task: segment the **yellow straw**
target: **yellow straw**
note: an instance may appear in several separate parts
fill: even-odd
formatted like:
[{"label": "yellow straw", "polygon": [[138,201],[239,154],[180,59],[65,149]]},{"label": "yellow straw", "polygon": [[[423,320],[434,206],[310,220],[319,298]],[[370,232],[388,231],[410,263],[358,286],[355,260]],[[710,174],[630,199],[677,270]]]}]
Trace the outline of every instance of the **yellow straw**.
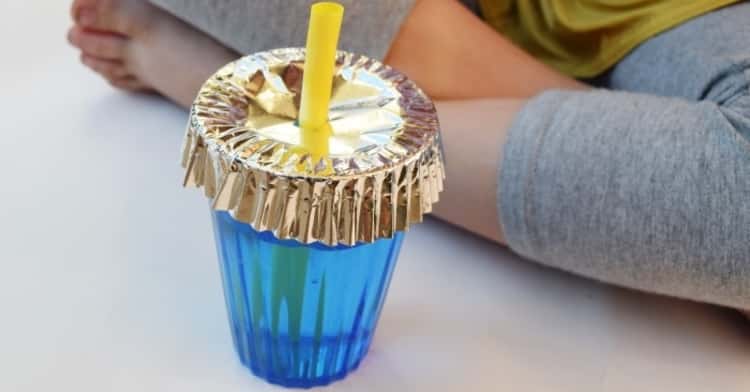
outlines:
[{"label": "yellow straw", "polygon": [[315,156],[328,155],[328,137],[330,133],[330,127],[328,123],[328,113],[338,41],[344,10],[343,6],[337,3],[329,2],[321,2],[312,4],[306,46],[306,54],[300,107],[299,122],[302,131],[301,144]]}]

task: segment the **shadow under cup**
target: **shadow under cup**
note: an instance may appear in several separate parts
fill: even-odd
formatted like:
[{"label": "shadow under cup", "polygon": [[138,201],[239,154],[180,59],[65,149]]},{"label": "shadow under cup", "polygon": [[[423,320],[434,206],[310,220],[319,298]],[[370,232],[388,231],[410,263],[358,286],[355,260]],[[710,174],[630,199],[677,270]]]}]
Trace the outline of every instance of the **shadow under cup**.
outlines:
[{"label": "shadow under cup", "polygon": [[357,367],[369,348],[403,239],[403,232],[397,232],[393,238],[380,239],[373,243],[331,247],[318,243],[305,245],[293,240],[279,240],[270,232],[258,232],[249,225],[234,219],[226,212],[212,210],[214,231],[220,260],[224,291],[234,345],[242,363],[256,375],[272,383],[295,387],[308,387],[327,384],[341,378]]}]

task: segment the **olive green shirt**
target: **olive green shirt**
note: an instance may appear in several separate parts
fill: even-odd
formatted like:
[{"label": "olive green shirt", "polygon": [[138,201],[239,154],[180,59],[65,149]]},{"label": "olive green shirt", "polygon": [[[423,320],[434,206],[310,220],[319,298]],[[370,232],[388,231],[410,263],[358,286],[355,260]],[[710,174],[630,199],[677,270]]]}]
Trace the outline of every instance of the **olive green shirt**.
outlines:
[{"label": "olive green shirt", "polygon": [[535,57],[568,75],[581,78],[594,77],[612,66],[638,45],[653,36],[687,20],[739,0],[478,0],[483,18],[492,26]]}]

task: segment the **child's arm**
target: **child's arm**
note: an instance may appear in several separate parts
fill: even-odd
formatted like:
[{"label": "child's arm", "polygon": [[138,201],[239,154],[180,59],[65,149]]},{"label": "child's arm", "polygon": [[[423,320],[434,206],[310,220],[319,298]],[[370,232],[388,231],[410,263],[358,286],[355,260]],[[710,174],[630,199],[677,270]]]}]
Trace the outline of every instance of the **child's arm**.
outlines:
[{"label": "child's arm", "polygon": [[481,100],[447,101],[437,103],[443,141],[447,161],[445,190],[440,196],[440,202],[436,205],[434,213],[440,218],[487,238],[505,244],[498,216],[496,195],[498,185],[497,181],[502,149],[512,119],[526,101],[519,99],[483,99]]},{"label": "child's arm", "polygon": [[396,36],[384,61],[400,70],[416,81],[434,99],[456,99],[490,97],[505,97],[528,98],[546,89],[584,89],[587,85],[563,75],[528,55],[486,24],[457,1],[453,0],[417,0]]}]

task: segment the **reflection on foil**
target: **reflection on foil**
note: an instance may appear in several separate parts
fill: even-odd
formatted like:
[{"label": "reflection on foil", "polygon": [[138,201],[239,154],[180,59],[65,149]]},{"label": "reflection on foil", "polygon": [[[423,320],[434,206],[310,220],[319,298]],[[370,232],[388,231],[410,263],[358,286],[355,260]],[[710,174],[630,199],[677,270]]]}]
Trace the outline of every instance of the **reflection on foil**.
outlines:
[{"label": "reflection on foil", "polygon": [[303,73],[304,49],[280,49],[247,56],[222,68],[203,85],[193,106],[183,149],[184,185],[203,187],[215,209],[229,211],[234,218],[247,223],[259,231],[270,230],[280,239],[295,239],[303,243],[321,242],[329,245],[368,242],[390,237],[397,231],[406,230],[411,223],[419,222],[437,200],[443,185],[444,172],[437,115],[430,99],[402,74],[372,59],[339,51],[329,114],[331,128],[328,155],[314,157],[300,146],[300,130],[295,123],[298,112]]},{"label": "reflection on foil", "polygon": [[[329,153],[333,156],[345,156],[361,150],[389,143],[395,132],[402,127],[401,109],[397,101],[398,92],[381,82],[379,78],[367,71],[338,67],[333,83],[329,119],[333,135],[329,138]],[[248,88],[249,102],[245,124],[246,130],[276,141],[291,145],[300,145],[300,130],[295,122],[299,109],[303,64],[297,62],[286,65],[272,67],[262,66],[248,78]]]}]

